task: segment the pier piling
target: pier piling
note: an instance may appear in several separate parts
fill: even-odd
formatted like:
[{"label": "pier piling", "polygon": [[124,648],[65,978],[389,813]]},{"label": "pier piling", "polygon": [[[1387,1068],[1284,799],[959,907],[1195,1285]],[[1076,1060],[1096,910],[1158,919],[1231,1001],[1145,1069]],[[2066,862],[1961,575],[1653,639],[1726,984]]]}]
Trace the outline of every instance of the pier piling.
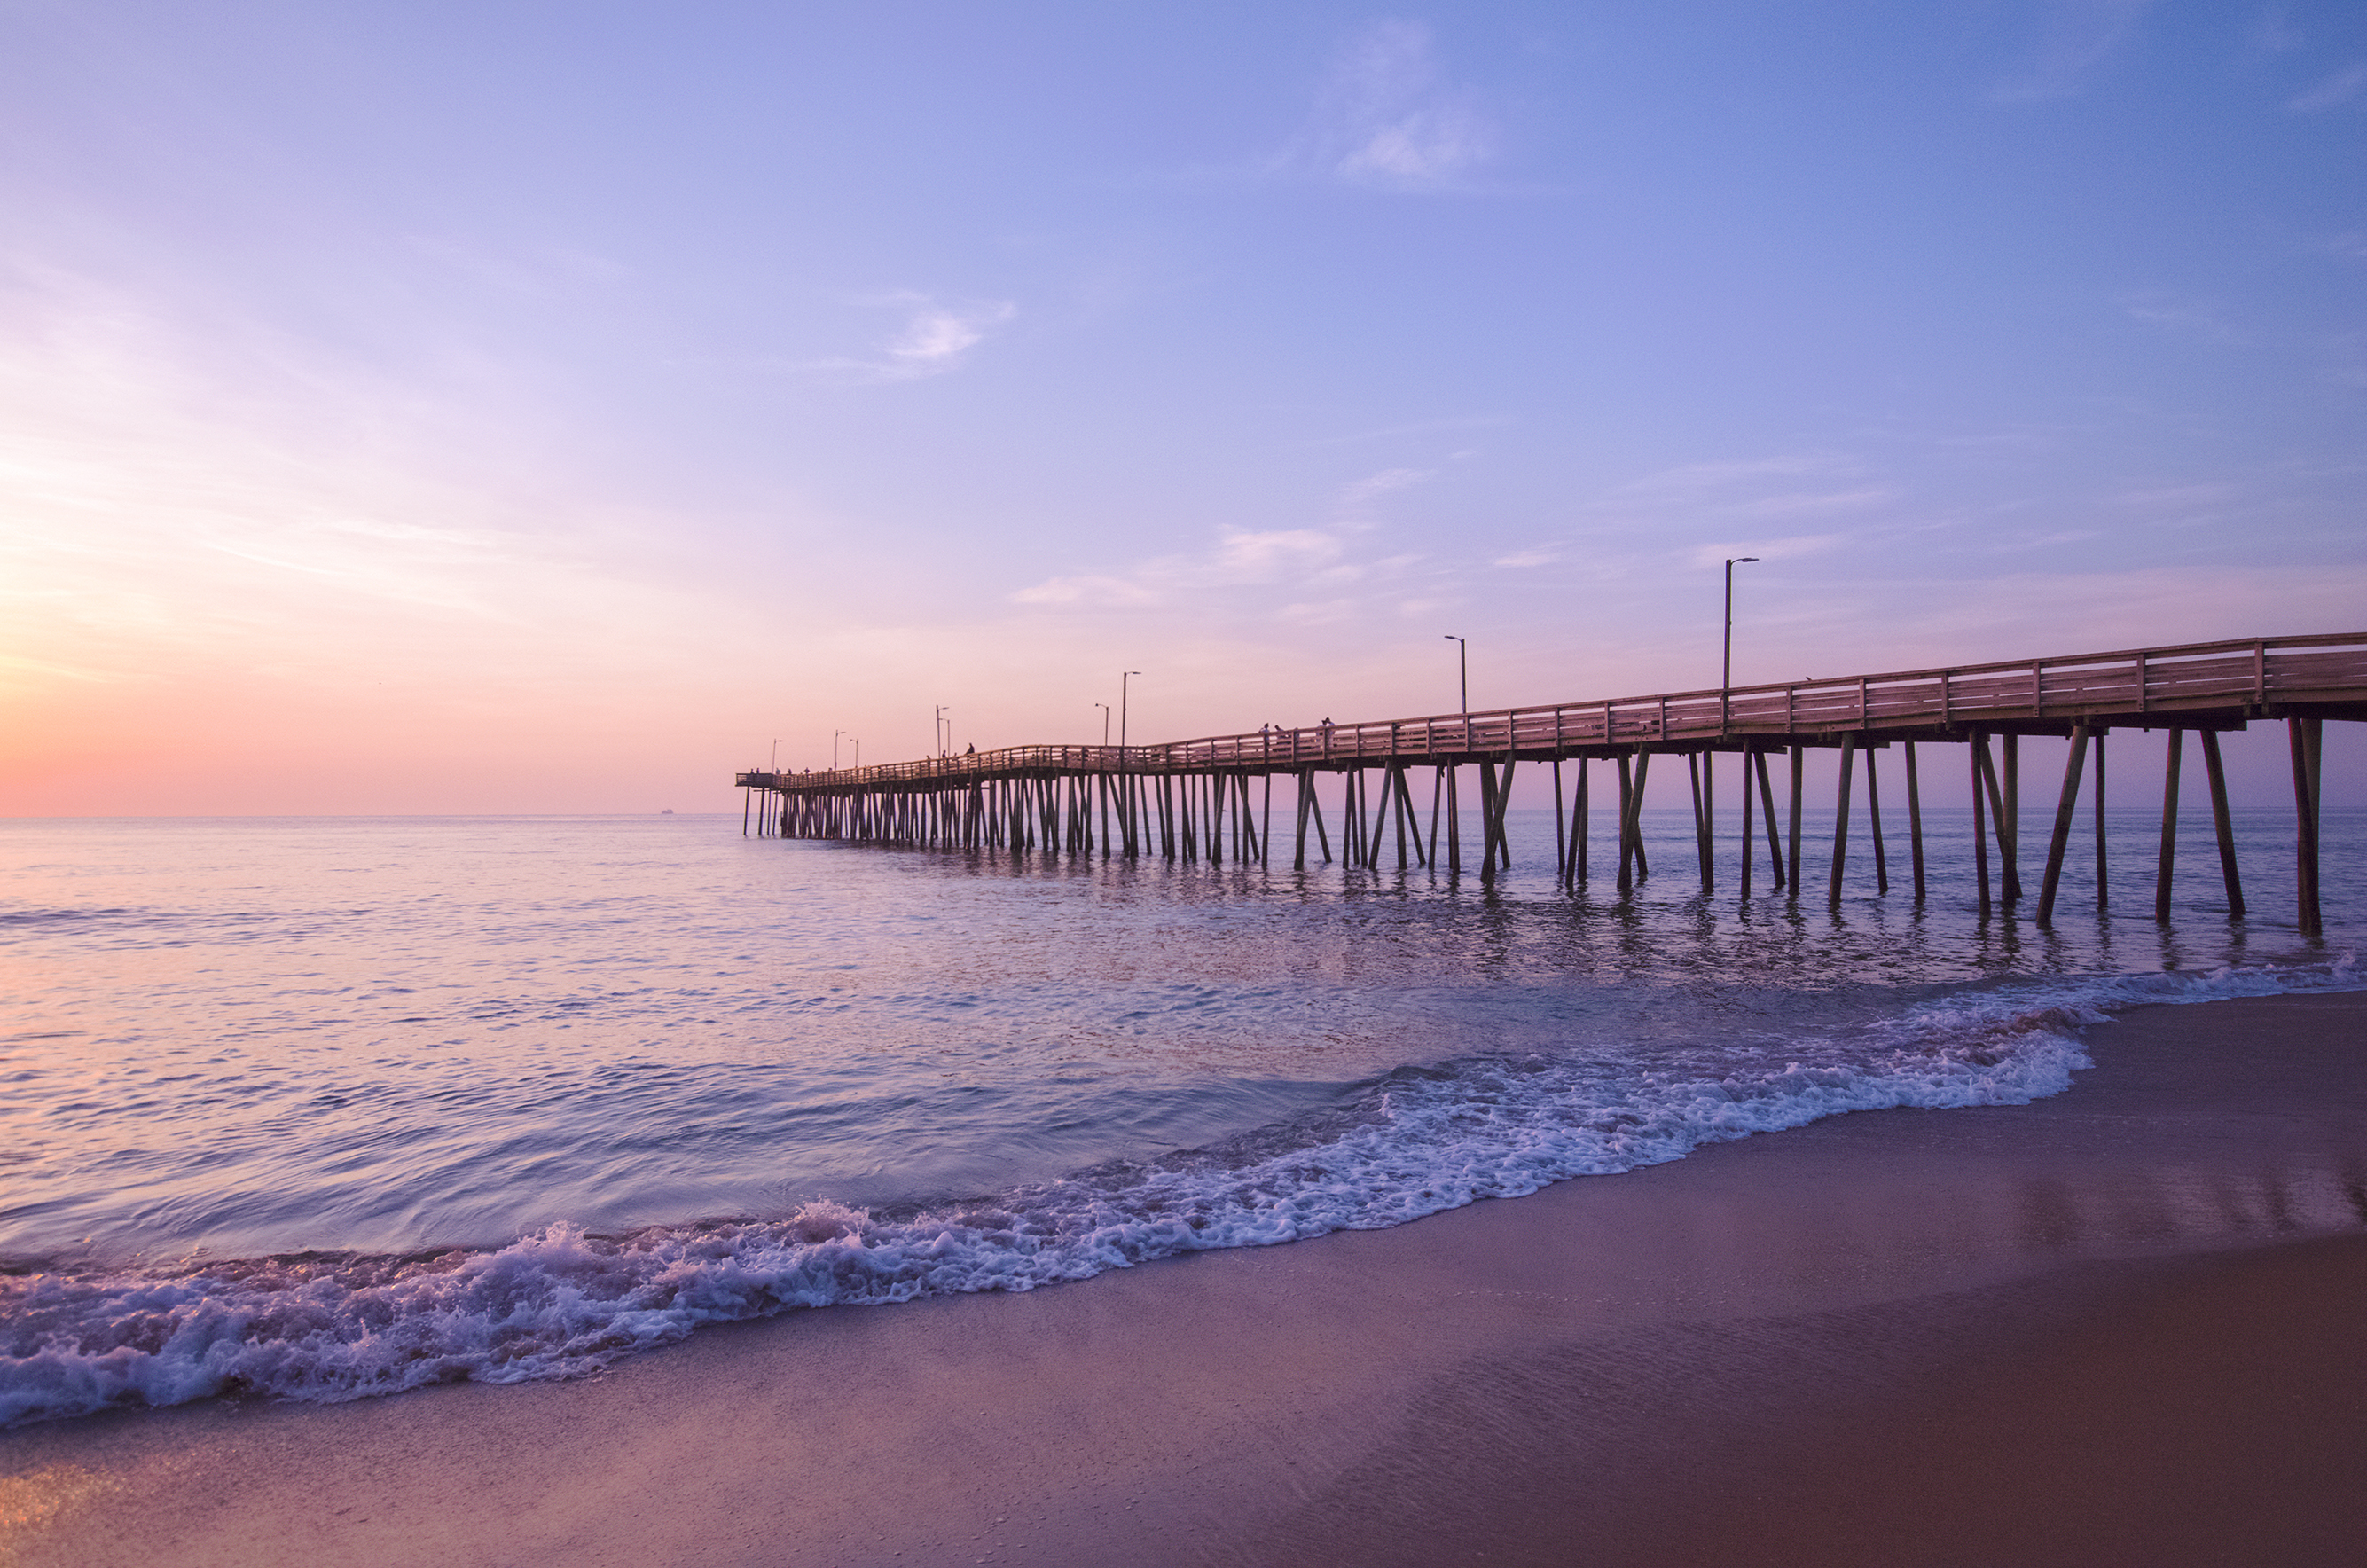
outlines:
[{"label": "pier piling", "polygon": [[1857,737],[1852,733],[1844,735],[1840,754],[1833,846],[1830,869],[1829,903],[1835,908],[1840,903],[1846,858],[1853,761]]},{"label": "pier piling", "polygon": [[2164,795],[2155,903],[2155,917],[2157,923],[2166,924],[2170,920],[2180,772],[2184,730],[2173,726],[2168,733],[2165,756]]},{"label": "pier piling", "polygon": [[2086,725],[2074,729],[2071,747],[2067,759],[2060,798],[2045,861],[2035,924],[2044,928],[2050,925],[2067,846],[2090,738]]},{"label": "pier piling", "polygon": [[1913,897],[1920,904],[1926,897],[1924,848],[1916,748],[1916,742],[1909,740],[1903,743],[1903,752],[1909,824]]},{"label": "pier piling", "polygon": [[1882,826],[1877,772],[1878,747],[1868,742],[1864,754],[1866,785],[1870,822],[1870,835],[1876,871],[1877,895],[1886,895],[1888,889],[1886,855]]},{"label": "pier piling", "polygon": [[1788,897],[1796,903],[1799,894],[1804,792],[1805,744],[1795,743],[1790,748],[1788,844],[1785,861]]},{"label": "pier piling", "polygon": [[[1172,864],[1231,870],[1271,867],[1274,775],[1297,782],[1290,866],[1306,873],[1310,824],[1323,865],[1335,858],[1321,796],[1324,773],[1341,777],[1342,866],[1377,875],[1394,836],[1397,869],[1462,874],[1460,770],[1478,767],[1482,881],[1513,871],[1511,810],[1521,763],[1550,765],[1557,888],[1574,895],[1588,883],[1591,761],[1616,768],[1616,884],[1632,895],[1651,875],[1642,821],[1654,755],[1684,757],[1702,893],[1716,890],[1717,755],[1737,754],[1742,794],[1736,885],[1745,902],[1755,894],[1754,837],[1764,831],[1773,890],[1796,903],[1802,879],[1808,748],[1839,751],[1829,902],[1838,906],[1846,882],[1857,759],[1863,752],[1876,896],[1890,890],[1878,754],[1894,742],[1902,747],[1914,896],[1930,896],[1919,745],[1964,744],[1971,793],[1975,887],[1982,915],[2014,911],[2022,893],[2019,861],[2021,739],[2031,734],[2070,743],[2034,915],[2052,926],[2090,749],[2098,914],[2111,911],[2108,736],[2113,726],[2167,730],[2155,920],[2171,920],[2183,750],[2189,729],[2200,734],[2229,919],[2246,919],[2219,736],[2260,722],[2283,721],[2294,795],[2296,925],[2312,940],[2323,936],[2320,824],[2323,722],[2367,720],[2367,634],[2245,641],[1399,720],[1138,746],[1035,746],[812,774],[742,773],[743,837],[833,840],[1070,861],[1159,857]],[[1432,771],[1431,822],[1425,835],[1410,782],[1416,767]],[[1790,799],[1779,812],[1771,761],[1788,756]]]},{"label": "pier piling", "polygon": [[2107,810],[2106,730],[2099,726],[2094,734],[2094,778],[2091,794],[2095,842],[2097,909],[2100,917],[2109,912],[2109,886],[2106,813]]},{"label": "pier piling", "polygon": [[[1764,750],[1754,753],[1758,791],[1763,814],[1771,867],[1772,891],[1784,891],[1788,885],[1779,825],[1768,762],[1768,755]],[[1746,835],[1745,854],[1751,853]]]},{"label": "pier piling", "polygon": [[2242,918],[2246,912],[2238,869],[2217,732],[2206,729],[2201,734],[2224,887],[2231,918]]},{"label": "pier piling", "polygon": [[2298,926],[2302,935],[2314,939],[2323,935],[2319,896],[2319,779],[2322,720],[2297,717],[2287,720],[2296,803],[2297,904]]}]

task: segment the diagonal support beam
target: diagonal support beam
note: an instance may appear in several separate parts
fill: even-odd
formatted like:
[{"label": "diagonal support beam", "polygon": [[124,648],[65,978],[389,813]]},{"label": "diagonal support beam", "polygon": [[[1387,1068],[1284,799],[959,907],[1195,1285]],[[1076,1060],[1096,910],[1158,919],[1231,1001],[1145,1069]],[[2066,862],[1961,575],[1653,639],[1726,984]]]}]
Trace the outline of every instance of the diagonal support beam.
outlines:
[{"label": "diagonal support beam", "polygon": [[2075,727],[2043,877],[2036,923],[2042,928],[2050,926],[2067,846],[2090,739],[2088,726]]}]

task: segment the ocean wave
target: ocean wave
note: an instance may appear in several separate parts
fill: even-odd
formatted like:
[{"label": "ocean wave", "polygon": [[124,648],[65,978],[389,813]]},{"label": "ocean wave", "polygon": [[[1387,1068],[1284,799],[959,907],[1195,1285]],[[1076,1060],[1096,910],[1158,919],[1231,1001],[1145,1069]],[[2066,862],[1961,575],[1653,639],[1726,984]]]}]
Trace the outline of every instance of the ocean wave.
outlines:
[{"label": "ocean wave", "polygon": [[1103,1165],[974,1201],[869,1210],[813,1201],[785,1218],[696,1222],[602,1236],[560,1223],[499,1248],[393,1256],[320,1254],[109,1271],[48,1271],[0,1278],[0,1425],[236,1393],[336,1402],[460,1380],[509,1382],[581,1375],[712,1323],[767,1316],[795,1308],[900,1302],[928,1295],[1036,1288],[1192,1251],[1278,1244],[1338,1231],[1387,1227],[1487,1198],[1520,1196],[1571,1176],[1614,1174],[1678,1159],[1702,1146],[1863,1109],[2019,1104],[2062,1092],[2089,1063],[2078,1032],[2119,1007],[2357,985],[2350,958],[2332,964],[2022,983],[1954,994],[1840,1036],[1760,1038],[1670,1057],[1664,1044],[1628,1055],[1482,1057],[1395,1072],[1359,1085],[1333,1108],[1205,1148]]}]

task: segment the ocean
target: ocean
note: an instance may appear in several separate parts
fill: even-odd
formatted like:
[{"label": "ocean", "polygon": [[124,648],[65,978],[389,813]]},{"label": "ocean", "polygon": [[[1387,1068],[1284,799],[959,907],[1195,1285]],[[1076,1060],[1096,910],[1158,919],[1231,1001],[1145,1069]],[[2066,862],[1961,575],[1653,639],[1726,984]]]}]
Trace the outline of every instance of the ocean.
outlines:
[{"label": "ocean", "polygon": [[[2367,885],[2367,813],[2328,813],[2323,827],[2327,937],[2305,942],[2293,924],[2291,812],[2237,813],[2249,917],[2227,919],[2206,816],[2186,819],[2173,921],[2152,920],[2154,822],[2125,812],[2114,827],[2112,914],[2099,920],[2090,858],[2076,852],[2052,932],[2032,925],[2044,821],[2024,815],[2021,912],[1976,918],[1967,813],[1931,813],[1929,898],[1916,903],[1894,826],[1891,892],[1878,896],[1861,815],[1841,906],[1824,898],[1829,817],[1810,821],[1805,896],[1733,889],[1738,814],[1720,821],[1718,892],[1700,892],[1689,812],[1646,813],[1654,876],[1623,899],[1603,873],[1574,897],[1553,885],[1551,812],[1512,812],[1513,869],[1499,878],[935,852],[742,836],[739,815],[0,822],[0,1424],[236,1394],[338,1401],[462,1379],[504,1382],[578,1375],[719,1321],[1070,1280],[1188,1251],[1284,1243],[1679,1159],[1703,1145],[1866,1108],[2017,1104],[2066,1091],[2088,1062],[2082,1031],[2125,1006],[2358,984],[2353,958]],[[2298,1214],[2350,1212],[2332,1187],[2288,1195]]]}]

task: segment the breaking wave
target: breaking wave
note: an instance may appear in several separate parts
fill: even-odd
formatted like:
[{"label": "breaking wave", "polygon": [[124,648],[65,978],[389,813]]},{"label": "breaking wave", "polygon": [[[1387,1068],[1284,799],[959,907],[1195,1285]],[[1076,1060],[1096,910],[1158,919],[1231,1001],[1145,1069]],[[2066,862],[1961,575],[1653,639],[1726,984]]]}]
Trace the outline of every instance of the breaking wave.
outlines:
[{"label": "breaking wave", "polygon": [[1387,1227],[1484,1199],[1520,1196],[1571,1176],[1614,1174],[1678,1159],[1702,1146],[1856,1110],[2018,1104],[2063,1092],[2087,1060],[2078,1032],[2115,1007],[2354,985],[2349,959],[2332,966],[2016,984],[1930,1002],[1844,1037],[1765,1038],[1670,1056],[1664,1042],[1631,1055],[1482,1057],[1397,1071],[1352,1087],[1334,1107],[1212,1146],[1098,1166],[979,1200],[868,1210],[814,1201],[785,1218],[714,1221],[601,1235],[560,1223],[499,1248],[398,1256],[319,1254],[108,1271],[50,1271],[0,1278],[0,1425],[236,1393],[335,1402],[459,1380],[509,1382],[578,1375],[712,1324],[820,1306],[889,1303],[970,1290],[1023,1290],[1198,1250],[1274,1244],[1341,1230]]}]

